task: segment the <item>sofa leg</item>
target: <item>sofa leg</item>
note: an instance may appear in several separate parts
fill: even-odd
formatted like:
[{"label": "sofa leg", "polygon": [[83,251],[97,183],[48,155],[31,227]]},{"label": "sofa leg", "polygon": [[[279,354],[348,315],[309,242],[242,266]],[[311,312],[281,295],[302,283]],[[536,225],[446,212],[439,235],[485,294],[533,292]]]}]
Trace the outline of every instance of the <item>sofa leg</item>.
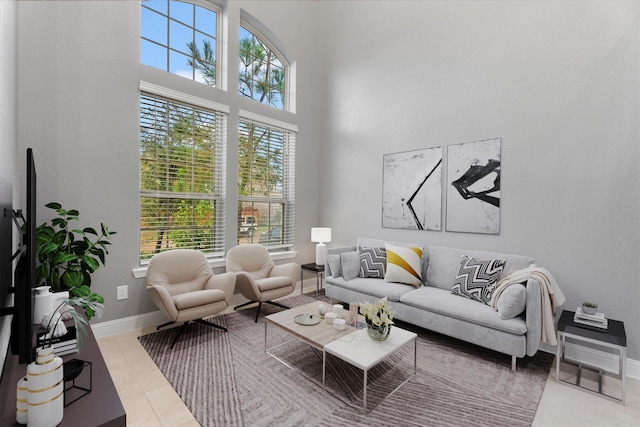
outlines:
[{"label": "sofa leg", "polygon": [[512,372],[516,373],[516,360],[517,360],[516,356],[512,356],[511,367]]}]

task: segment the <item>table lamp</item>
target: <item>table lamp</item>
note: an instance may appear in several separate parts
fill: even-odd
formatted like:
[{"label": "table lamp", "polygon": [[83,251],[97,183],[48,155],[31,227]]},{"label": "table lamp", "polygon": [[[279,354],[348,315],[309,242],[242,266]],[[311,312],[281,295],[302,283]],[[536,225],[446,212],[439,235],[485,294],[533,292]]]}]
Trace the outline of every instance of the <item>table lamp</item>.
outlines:
[{"label": "table lamp", "polygon": [[324,265],[326,257],[326,242],[331,242],[331,228],[318,227],[314,227],[311,231],[311,241],[317,243],[316,248],[316,261],[315,261],[317,265]]}]

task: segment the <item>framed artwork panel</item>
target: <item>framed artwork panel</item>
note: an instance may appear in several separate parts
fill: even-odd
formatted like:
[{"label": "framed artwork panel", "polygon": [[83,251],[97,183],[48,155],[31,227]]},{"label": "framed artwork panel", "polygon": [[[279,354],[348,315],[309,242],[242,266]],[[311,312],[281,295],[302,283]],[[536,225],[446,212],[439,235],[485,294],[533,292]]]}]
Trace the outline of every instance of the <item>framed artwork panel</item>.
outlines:
[{"label": "framed artwork panel", "polygon": [[485,140],[452,145],[447,146],[447,193],[446,226],[447,231],[493,234],[500,234],[500,192],[501,138]]},{"label": "framed artwork panel", "polygon": [[442,194],[442,175],[443,147],[438,147],[383,155],[382,228],[388,228],[441,231]]}]

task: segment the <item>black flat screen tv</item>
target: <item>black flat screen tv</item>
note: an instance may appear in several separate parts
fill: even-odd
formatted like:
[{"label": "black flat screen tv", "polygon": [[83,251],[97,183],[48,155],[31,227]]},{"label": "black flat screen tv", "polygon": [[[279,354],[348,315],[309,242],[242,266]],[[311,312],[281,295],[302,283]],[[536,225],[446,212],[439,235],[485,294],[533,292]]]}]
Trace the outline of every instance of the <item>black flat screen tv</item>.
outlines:
[{"label": "black flat screen tv", "polygon": [[21,364],[29,363],[34,360],[33,353],[33,308],[35,295],[36,265],[36,205],[37,201],[36,190],[36,170],[32,148],[27,148],[26,175],[26,217],[24,226],[21,253],[14,274],[14,305],[12,327],[11,346],[12,354],[17,355]]}]

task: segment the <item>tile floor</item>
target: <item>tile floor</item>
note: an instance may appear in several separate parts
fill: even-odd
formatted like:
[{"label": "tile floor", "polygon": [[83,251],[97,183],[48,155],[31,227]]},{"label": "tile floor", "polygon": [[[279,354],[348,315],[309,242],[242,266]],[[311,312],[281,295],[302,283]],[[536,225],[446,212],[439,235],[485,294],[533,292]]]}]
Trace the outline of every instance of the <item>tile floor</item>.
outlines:
[{"label": "tile floor", "polygon": [[[156,329],[151,327],[99,338],[98,342],[127,414],[127,425],[148,427],[157,426],[199,426],[197,422],[151,359],[137,340],[138,336],[152,332]],[[629,378],[627,382],[626,406],[591,393],[555,381],[555,367],[552,367],[532,426],[640,426],[640,380]],[[605,381],[605,392],[610,385]]]}]

